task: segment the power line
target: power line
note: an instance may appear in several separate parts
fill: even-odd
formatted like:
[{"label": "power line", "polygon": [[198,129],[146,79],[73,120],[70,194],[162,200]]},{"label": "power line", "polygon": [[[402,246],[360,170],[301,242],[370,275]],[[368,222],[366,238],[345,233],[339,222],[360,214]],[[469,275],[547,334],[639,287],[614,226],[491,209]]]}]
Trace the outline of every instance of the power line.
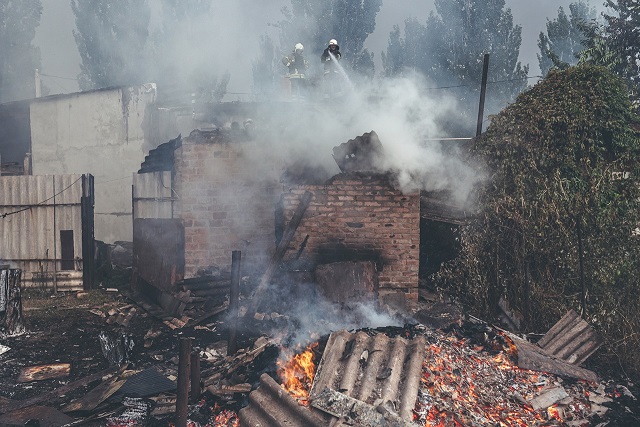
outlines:
[{"label": "power line", "polygon": [[[537,78],[541,78],[544,76],[527,76],[522,78],[511,79],[492,81],[488,81],[487,84],[494,84],[526,80],[531,79]],[[475,84],[464,84],[460,85],[444,86],[438,87],[434,87],[426,88],[426,90],[434,90],[445,89],[465,87],[473,87],[478,86]]]},{"label": "power line", "polygon": [[78,81],[78,79],[77,78],[73,78],[67,77],[57,76],[41,73],[40,74],[41,76],[45,76],[48,77],[61,79],[65,80],[69,80]]},{"label": "power line", "polygon": [[10,215],[16,214],[30,209],[33,207],[39,206],[54,198],[68,189],[82,179],[82,176],[68,186],[52,196],[42,201],[35,204],[29,205],[28,205],[24,208],[20,209],[16,211],[5,213],[0,215],[0,218],[4,219],[5,218]]}]

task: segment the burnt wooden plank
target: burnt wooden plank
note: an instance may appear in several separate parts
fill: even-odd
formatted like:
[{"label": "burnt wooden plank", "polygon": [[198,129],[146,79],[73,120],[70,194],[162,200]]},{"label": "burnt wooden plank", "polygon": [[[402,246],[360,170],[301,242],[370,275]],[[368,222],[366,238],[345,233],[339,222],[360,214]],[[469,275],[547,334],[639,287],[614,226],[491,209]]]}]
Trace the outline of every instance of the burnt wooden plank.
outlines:
[{"label": "burnt wooden plank", "polygon": [[74,419],[53,408],[44,406],[32,406],[32,407],[20,409],[0,416],[0,426],[12,426],[35,425],[42,427],[54,427],[65,426],[74,421]]},{"label": "burnt wooden plank", "polygon": [[123,386],[127,379],[119,379],[119,375],[115,375],[110,379],[102,383],[90,391],[85,395],[65,406],[62,410],[64,412],[70,412],[91,411],[117,391]]},{"label": "burnt wooden plank", "polygon": [[57,363],[55,364],[50,364],[26,367],[22,369],[18,377],[17,382],[22,383],[46,380],[50,379],[63,378],[69,375],[71,367],[70,363]]},{"label": "burnt wooden plank", "polygon": [[98,380],[107,375],[110,375],[118,371],[119,366],[114,366],[107,369],[91,375],[82,378],[67,384],[49,392],[38,395],[28,399],[18,401],[14,401],[4,404],[0,402],[0,413],[5,413],[35,405],[42,402],[46,402],[68,393],[74,390],[87,385],[94,381]]}]

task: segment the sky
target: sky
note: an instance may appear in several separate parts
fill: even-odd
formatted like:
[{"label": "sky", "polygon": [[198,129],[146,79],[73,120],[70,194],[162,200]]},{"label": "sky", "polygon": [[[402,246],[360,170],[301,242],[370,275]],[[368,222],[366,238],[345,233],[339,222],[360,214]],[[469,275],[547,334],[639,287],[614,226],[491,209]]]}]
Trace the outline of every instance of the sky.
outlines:
[{"label": "sky", "polygon": [[[251,84],[250,63],[257,51],[259,36],[274,31],[269,25],[281,18],[280,8],[288,2],[284,0],[214,0],[214,7],[221,11],[217,15],[222,18],[210,28],[216,28],[209,43],[200,41],[194,45],[200,54],[222,50],[214,44],[221,40],[225,47],[230,47],[228,55],[223,55],[221,60],[228,65],[232,75],[228,91],[241,93],[248,92]],[[80,59],[72,33],[75,23],[69,0],[42,0],[43,8],[41,23],[33,43],[41,49],[43,82],[50,90],[52,94],[78,91],[75,79],[80,70]],[[538,33],[545,29],[547,18],[557,16],[558,7],[563,6],[567,12],[570,0],[506,0],[506,6],[512,10],[514,22],[522,27],[522,43],[520,53],[521,63],[530,65],[530,75],[538,75],[539,71],[536,55]],[[383,0],[383,5],[377,17],[375,32],[369,36],[365,44],[375,55],[376,67],[380,70],[380,52],[386,50],[389,34],[394,24],[399,24],[402,30],[405,18],[416,17],[423,23],[433,7],[433,0]],[[591,0],[591,5],[601,8],[602,0]],[[150,0],[151,4],[158,1]]]}]

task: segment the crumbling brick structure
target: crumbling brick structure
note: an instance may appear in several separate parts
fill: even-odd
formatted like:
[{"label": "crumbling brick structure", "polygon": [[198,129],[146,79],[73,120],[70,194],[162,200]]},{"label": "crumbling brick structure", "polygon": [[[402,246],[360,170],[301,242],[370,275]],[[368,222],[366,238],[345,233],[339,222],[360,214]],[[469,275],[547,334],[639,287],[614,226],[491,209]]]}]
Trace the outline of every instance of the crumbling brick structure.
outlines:
[{"label": "crumbling brick structure", "polygon": [[404,293],[407,299],[417,300],[418,294],[420,231],[420,193],[405,194],[394,188],[388,175],[356,174],[338,174],[326,185],[303,185],[294,187],[282,195],[283,220],[288,223],[305,191],[311,191],[314,196],[291,242],[288,254],[290,258],[300,252],[301,259],[311,260],[313,265],[348,260],[372,260],[376,262],[378,272],[379,296],[395,293]]},{"label": "crumbling brick structure", "polygon": [[276,180],[265,177],[252,162],[247,159],[246,153],[254,149],[254,142],[240,136],[231,137],[217,132],[195,132],[184,140],[175,153],[175,191],[179,198],[176,209],[184,223],[185,253],[185,277],[194,277],[199,270],[214,265],[229,270],[232,250],[242,250],[243,262],[243,271],[261,270],[267,262],[275,247],[274,238],[274,207],[280,193],[280,188]]}]

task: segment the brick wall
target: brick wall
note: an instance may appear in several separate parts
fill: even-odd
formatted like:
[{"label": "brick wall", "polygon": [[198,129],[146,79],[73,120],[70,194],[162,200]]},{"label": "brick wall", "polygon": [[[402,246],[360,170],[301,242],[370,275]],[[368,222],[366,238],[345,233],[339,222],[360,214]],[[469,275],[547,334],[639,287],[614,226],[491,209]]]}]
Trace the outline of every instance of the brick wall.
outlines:
[{"label": "brick wall", "polygon": [[183,140],[182,146],[175,151],[175,189],[178,200],[176,210],[184,223],[185,233],[185,278],[194,277],[199,269],[214,265],[230,271],[232,250],[242,250],[242,272],[246,273],[263,270],[275,246],[274,239],[274,207],[281,190],[276,181],[267,179],[258,166],[252,163],[246,154],[256,142],[229,139],[220,135],[204,136],[200,134],[193,134]]},{"label": "brick wall", "polygon": [[314,196],[292,241],[288,253],[289,257],[297,252],[308,234],[308,240],[301,257],[319,263],[361,259],[374,259],[378,267],[380,297],[392,293],[404,293],[407,298],[417,300],[420,238],[420,197],[418,193],[405,195],[393,188],[386,176],[371,176],[342,174],[334,177],[330,185],[307,185],[294,187],[282,197],[285,223],[289,221],[304,191],[311,191]]}]

